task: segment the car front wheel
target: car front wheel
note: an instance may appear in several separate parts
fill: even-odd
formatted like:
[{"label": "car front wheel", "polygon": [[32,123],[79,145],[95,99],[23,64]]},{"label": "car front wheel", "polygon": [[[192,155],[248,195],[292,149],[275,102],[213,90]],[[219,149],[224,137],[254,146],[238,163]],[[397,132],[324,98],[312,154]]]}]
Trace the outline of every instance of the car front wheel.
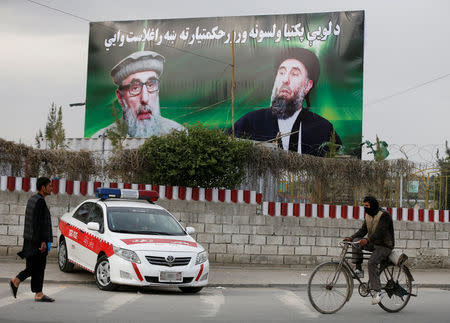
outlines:
[{"label": "car front wheel", "polygon": [[96,283],[99,289],[107,291],[111,291],[116,289],[118,286],[115,284],[111,283],[110,276],[110,265],[108,259],[104,254],[103,256],[99,257],[95,268],[95,275],[94,273]]}]

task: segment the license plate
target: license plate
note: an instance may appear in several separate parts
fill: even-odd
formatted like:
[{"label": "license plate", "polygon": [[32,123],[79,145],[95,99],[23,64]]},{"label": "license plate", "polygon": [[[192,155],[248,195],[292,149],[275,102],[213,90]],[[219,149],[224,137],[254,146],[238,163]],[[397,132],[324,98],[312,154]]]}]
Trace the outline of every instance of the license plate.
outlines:
[{"label": "license plate", "polygon": [[160,272],[159,282],[182,282],[183,280],[182,273],[180,272]]}]

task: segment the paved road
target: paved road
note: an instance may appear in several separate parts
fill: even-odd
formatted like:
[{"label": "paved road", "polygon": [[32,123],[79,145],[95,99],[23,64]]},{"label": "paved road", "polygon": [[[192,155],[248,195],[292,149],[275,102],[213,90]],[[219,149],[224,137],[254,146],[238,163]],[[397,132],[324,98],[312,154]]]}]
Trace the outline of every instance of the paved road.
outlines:
[{"label": "paved road", "polygon": [[45,285],[45,292],[57,299],[56,303],[48,304],[34,302],[33,295],[29,290],[29,284],[25,283],[20,288],[18,298],[14,299],[10,296],[7,284],[3,282],[4,288],[0,288],[0,322],[124,322],[128,321],[139,322],[264,322],[330,322],[361,322],[364,316],[364,323],[377,322],[406,322],[410,323],[437,322],[450,322],[450,310],[449,305],[450,289],[424,288],[419,290],[419,297],[413,298],[402,312],[395,314],[387,313],[377,306],[370,305],[370,298],[362,298],[356,295],[338,313],[331,315],[323,315],[314,311],[310,305],[304,288],[205,288],[198,294],[191,295],[183,294],[176,289],[154,289],[138,290],[134,288],[124,288],[115,292],[102,292],[92,285],[49,284]]}]

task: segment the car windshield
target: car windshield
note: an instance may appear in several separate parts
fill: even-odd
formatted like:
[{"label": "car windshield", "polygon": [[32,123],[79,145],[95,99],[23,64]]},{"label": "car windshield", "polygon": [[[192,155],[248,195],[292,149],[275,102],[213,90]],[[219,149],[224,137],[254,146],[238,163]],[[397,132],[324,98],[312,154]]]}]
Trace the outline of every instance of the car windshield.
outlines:
[{"label": "car windshield", "polygon": [[115,232],[137,234],[169,235],[187,235],[183,229],[179,224],[167,211],[159,209],[142,208],[136,207],[107,207],[107,216],[108,226],[111,231]]}]

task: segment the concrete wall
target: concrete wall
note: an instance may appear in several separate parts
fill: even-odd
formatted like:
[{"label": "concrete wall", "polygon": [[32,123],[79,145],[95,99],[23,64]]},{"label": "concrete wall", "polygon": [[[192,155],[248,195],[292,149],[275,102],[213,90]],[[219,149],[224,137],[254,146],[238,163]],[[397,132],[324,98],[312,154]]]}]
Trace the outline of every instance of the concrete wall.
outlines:
[{"label": "concrete wall", "polygon": [[[193,226],[196,230],[194,237],[208,250],[210,261],[217,263],[278,265],[295,266],[313,266],[332,257],[336,258],[340,251],[336,243],[355,232],[362,224],[362,220],[296,217],[290,216],[285,217],[261,215],[261,207],[257,205],[233,204],[171,200],[157,202],[174,214],[184,226]],[[394,221],[396,242],[396,248],[402,249],[410,258],[409,263],[414,267],[428,268],[433,267],[450,268],[449,247],[450,223],[435,223],[400,221]],[[13,192],[0,192],[0,255],[15,255],[20,248],[22,241],[24,215],[26,202],[31,193]],[[59,195],[47,197],[47,203],[53,216],[54,234],[57,235],[57,217],[87,198],[78,196]],[[51,255],[55,255],[54,249]]]}]

